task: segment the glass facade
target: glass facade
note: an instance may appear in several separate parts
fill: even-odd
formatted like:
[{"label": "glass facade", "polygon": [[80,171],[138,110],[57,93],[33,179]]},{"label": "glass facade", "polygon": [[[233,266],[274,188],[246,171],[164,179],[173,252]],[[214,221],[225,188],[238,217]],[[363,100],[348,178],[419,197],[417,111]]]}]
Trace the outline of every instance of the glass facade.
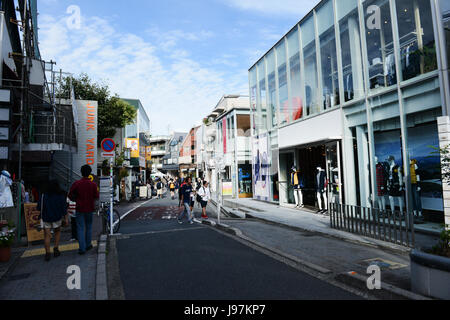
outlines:
[{"label": "glass facade", "polygon": [[[306,190],[303,194],[306,204],[317,205],[314,188],[315,170],[318,165],[324,167],[330,185],[323,200],[404,213],[408,210],[417,218],[442,223],[443,194],[439,168],[440,159],[432,153],[439,145],[437,118],[444,114],[439,81],[437,46],[433,24],[432,2],[416,0],[330,0],[322,2],[285,36],[250,70],[250,100],[258,99],[258,108],[252,108],[252,119],[265,119],[264,130],[258,130],[258,120],[253,131],[254,147],[259,151],[254,153],[254,161],[260,165],[254,170],[257,198],[293,205],[299,197],[292,185],[292,165],[304,174]],[[342,125],[341,135],[317,141],[317,125],[310,127],[323,119],[331,123],[329,114],[335,116],[334,123]],[[264,188],[266,182],[263,173],[270,172],[270,196]],[[261,97],[266,98],[268,107],[265,114],[261,104]],[[443,24],[448,26],[449,14],[444,8]],[[277,141],[289,137],[289,143]],[[267,146],[267,158],[261,160]],[[307,133],[301,128],[311,128]],[[261,163],[268,164],[268,171]],[[274,138],[278,143],[272,144]]]}]

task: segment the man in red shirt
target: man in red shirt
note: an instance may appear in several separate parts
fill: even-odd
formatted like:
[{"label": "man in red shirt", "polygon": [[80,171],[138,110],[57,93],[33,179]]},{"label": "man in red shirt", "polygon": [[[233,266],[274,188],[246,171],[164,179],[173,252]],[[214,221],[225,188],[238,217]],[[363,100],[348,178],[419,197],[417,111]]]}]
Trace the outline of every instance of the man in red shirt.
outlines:
[{"label": "man in red shirt", "polygon": [[81,171],[83,178],[72,185],[68,196],[71,201],[76,202],[76,219],[77,231],[79,246],[79,254],[82,255],[93,248],[92,243],[92,222],[95,209],[95,200],[99,198],[98,186],[88,178],[92,171],[90,165],[86,165],[81,168]]}]

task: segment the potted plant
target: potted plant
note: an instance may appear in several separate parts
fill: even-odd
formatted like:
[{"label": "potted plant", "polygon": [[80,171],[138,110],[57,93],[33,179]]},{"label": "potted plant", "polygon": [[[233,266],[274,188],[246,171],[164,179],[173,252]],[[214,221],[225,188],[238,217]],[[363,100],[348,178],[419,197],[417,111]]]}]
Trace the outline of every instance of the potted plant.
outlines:
[{"label": "potted plant", "polygon": [[13,224],[12,223],[6,224],[3,223],[0,227],[0,262],[7,262],[10,260],[11,256],[11,247],[14,241],[15,235],[15,229]]}]

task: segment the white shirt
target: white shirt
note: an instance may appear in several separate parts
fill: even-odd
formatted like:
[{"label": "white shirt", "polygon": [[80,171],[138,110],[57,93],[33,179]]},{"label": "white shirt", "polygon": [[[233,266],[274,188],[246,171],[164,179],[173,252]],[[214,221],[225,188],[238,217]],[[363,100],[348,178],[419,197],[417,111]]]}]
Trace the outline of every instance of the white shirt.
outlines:
[{"label": "white shirt", "polygon": [[211,198],[211,196],[210,191],[208,187],[201,187],[198,191],[198,196],[199,194],[202,198],[202,201],[208,202]]}]

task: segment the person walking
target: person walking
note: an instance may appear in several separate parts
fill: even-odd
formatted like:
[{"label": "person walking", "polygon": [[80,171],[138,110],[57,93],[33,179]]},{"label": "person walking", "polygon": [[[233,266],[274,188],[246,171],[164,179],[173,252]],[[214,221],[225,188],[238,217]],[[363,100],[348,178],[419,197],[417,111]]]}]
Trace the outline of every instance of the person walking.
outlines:
[{"label": "person walking", "polygon": [[197,193],[200,197],[201,199],[200,203],[202,208],[202,219],[208,219],[208,217],[206,211],[207,205],[210,199],[211,199],[211,195],[208,182],[204,180],[203,185],[203,186],[199,189]]},{"label": "person walking", "polygon": [[175,199],[175,184],[172,179],[171,181],[170,179],[169,187],[172,201],[173,200]]},{"label": "person walking", "polygon": [[184,207],[184,209],[182,213],[178,218],[178,223],[181,224],[183,223],[182,220],[185,214],[187,214],[188,222],[191,224],[193,224],[191,209],[192,195],[193,191],[192,182],[191,178],[187,178],[186,183],[181,187],[180,192],[181,196],[180,201],[180,207]]},{"label": "person walking", "polygon": [[158,180],[157,184],[156,185],[158,199],[161,199],[162,197],[163,185],[161,181],[162,180]]},{"label": "person walking", "polygon": [[93,248],[92,243],[92,225],[93,215],[95,211],[95,200],[99,198],[99,193],[97,185],[88,178],[93,169],[88,165],[81,167],[81,171],[83,178],[75,182],[72,186],[69,193],[69,200],[76,202],[76,214],[77,234],[79,245],[79,249],[78,253],[82,255]]},{"label": "person walking", "polygon": [[49,261],[51,259],[50,244],[52,235],[51,232],[53,229],[54,235],[54,257],[59,257],[61,254],[59,250],[59,245],[61,234],[61,227],[68,224],[67,207],[66,196],[60,188],[57,180],[52,180],[47,185],[38,203],[38,207],[41,213],[41,221],[44,232],[44,242],[46,254],[45,255],[45,261]]}]

